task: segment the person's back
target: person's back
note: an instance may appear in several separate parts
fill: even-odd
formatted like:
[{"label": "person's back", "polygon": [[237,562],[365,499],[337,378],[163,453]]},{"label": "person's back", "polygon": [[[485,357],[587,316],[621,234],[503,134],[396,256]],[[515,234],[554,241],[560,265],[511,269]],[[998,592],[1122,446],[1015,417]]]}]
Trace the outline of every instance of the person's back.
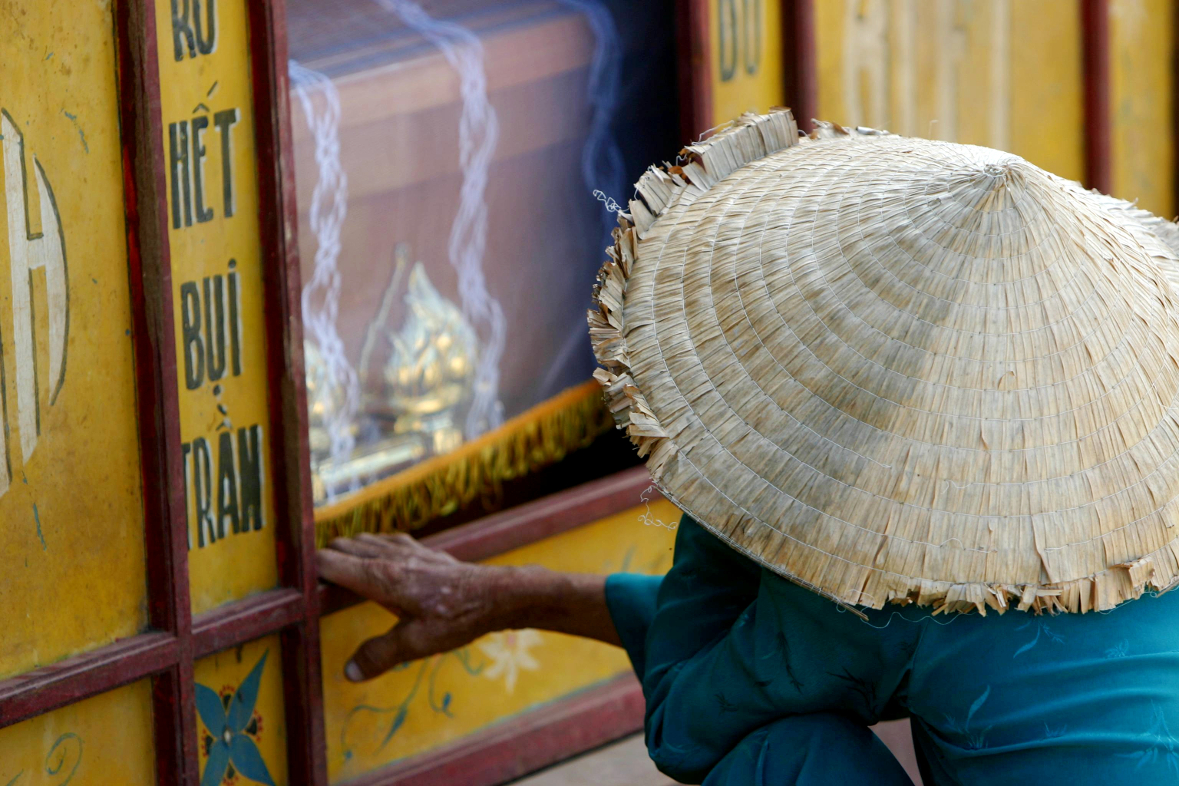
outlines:
[{"label": "person's back", "polygon": [[1170,729],[1179,730],[1179,593],[1130,601],[1107,613],[1036,615],[1015,611],[984,617],[972,614],[927,619],[918,625],[915,652],[905,685],[915,742],[924,760],[929,784],[953,783],[970,784],[1025,783],[1055,784],[1126,783],[1130,772],[1142,782],[1162,783],[1179,781],[1179,742]]},{"label": "person's back", "polygon": [[[648,700],[648,746],[657,764],[675,778],[712,784],[830,783],[839,778],[868,783],[906,782],[889,753],[872,739],[867,727],[884,719],[910,716],[924,784],[1119,783],[1129,774],[1162,782],[1179,778],[1179,742],[1169,728],[1179,729],[1179,593],[1143,597],[1105,613],[1039,615],[1021,611],[936,615],[927,608],[895,606],[865,611],[866,619],[740,556],[686,517],[677,538],[676,563],[660,589],[659,604],[642,644],[623,638],[629,649],[646,650],[642,677]],[[615,617],[627,615],[615,600]]]}]

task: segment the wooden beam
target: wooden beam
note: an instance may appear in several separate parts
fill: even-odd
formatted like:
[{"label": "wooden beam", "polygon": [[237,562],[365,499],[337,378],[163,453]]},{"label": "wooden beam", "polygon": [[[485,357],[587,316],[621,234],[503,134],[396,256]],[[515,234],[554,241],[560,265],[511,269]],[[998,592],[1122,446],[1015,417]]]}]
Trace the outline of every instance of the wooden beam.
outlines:
[{"label": "wooden beam", "polygon": [[1080,5],[1081,19],[1084,112],[1085,186],[1108,194],[1112,189],[1112,126],[1109,54],[1109,12],[1107,0],[1082,0]]},{"label": "wooden beam", "polygon": [[675,24],[676,28],[677,66],[681,135],[685,143],[695,140],[715,124],[712,108],[712,90],[710,68],[710,33],[708,11],[708,3],[714,0],[677,0]]},{"label": "wooden beam", "polygon": [[[171,669],[177,665],[180,652],[177,640],[168,633],[158,632],[136,636],[44,666],[0,682],[0,728]],[[168,773],[171,782],[176,783],[177,768]],[[167,749],[155,755],[169,755]],[[196,740],[194,731],[193,738],[194,749]]]},{"label": "wooden beam", "polygon": [[196,659],[257,639],[303,621],[304,615],[304,598],[302,593],[292,587],[265,592],[223,605],[196,618],[193,627],[193,654]]},{"label": "wooden beam", "polygon": [[818,112],[817,98],[818,92],[813,0],[783,0],[782,8],[785,105],[791,108],[799,128],[809,133],[813,128],[812,120]]},{"label": "wooden beam", "polygon": [[[191,610],[187,556],[188,538],[178,395],[165,164],[154,0],[127,0],[114,4],[125,208],[142,477],[149,624],[173,636],[171,668],[153,683],[156,766],[159,781],[195,785],[198,779],[198,767],[191,639]],[[70,683],[74,688],[87,689],[104,683],[80,680]],[[130,673],[139,668],[134,660],[123,665]]]},{"label": "wooden beam", "polygon": [[566,698],[527,712],[454,743],[386,767],[348,782],[352,786],[436,786],[440,784],[462,784],[466,786],[492,786],[510,781],[549,765],[628,735],[642,729],[645,704],[641,687],[633,675],[624,675]]},{"label": "wooden beam", "polygon": [[[251,46],[250,58],[256,137],[260,232],[266,309],[265,313],[271,449],[277,519],[276,544],[280,583],[298,595],[299,601],[271,611],[301,612],[281,634],[289,780],[293,786],[327,786],[327,771],[320,670],[319,599],[314,559],[315,533],[311,487],[301,305],[301,280],[297,241],[297,203],[292,146],[286,10],[286,0],[251,0],[247,5]],[[248,624],[278,618],[259,610]]]}]

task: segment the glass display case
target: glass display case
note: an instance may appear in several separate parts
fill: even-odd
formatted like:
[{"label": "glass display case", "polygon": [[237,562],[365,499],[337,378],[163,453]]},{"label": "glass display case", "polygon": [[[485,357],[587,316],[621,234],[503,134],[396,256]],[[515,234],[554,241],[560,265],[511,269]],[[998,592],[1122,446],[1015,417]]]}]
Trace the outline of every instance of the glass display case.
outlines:
[{"label": "glass display case", "polygon": [[[667,5],[634,8],[592,0],[459,1],[423,3],[359,0],[335,3],[295,0],[288,5],[293,145],[296,174],[312,476],[321,532],[351,532],[360,516],[366,528],[415,527],[479,499],[487,511],[499,486],[587,446],[612,426],[589,379],[594,368],[584,320],[592,285],[643,155],[674,156],[678,121]],[[424,463],[460,480],[426,493],[404,471]]]}]

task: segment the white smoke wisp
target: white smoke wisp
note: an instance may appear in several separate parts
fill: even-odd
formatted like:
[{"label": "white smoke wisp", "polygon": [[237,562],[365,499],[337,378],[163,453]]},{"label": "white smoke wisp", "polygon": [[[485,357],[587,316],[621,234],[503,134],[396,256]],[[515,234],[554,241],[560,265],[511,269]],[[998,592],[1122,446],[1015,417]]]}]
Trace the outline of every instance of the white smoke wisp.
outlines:
[{"label": "white smoke wisp", "polygon": [[339,128],[341,109],[338,94],[332,81],[321,73],[304,67],[292,60],[288,63],[291,82],[314,140],[314,158],[318,168],[318,177],[309,209],[309,223],[317,241],[313,272],[301,293],[304,325],[317,346],[323,359],[329,390],[340,389],[342,406],[334,407],[326,413],[325,426],[330,438],[332,461],[344,460],[353,452],[355,441],[352,428],[360,403],[359,379],[347,358],[337,327],[341,278],[338,263],[341,247],[341,231],[347,212],[347,176],[340,164]]},{"label": "white smoke wisp", "polygon": [[459,78],[462,107],[459,124],[459,157],[462,182],[458,209],[453,222],[448,245],[448,258],[457,274],[459,295],[464,317],[474,325],[480,340],[479,355],[475,371],[474,392],[464,431],[468,439],[501,425],[503,417],[499,394],[499,367],[506,341],[506,322],[500,303],[489,294],[482,267],[488,229],[488,211],[485,199],[489,170],[498,138],[498,123],[495,111],[488,102],[483,46],[478,37],[465,27],[450,21],[434,19],[412,0],[373,0],[382,8],[397,15],[403,23],[438,49]]},{"label": "white smoke wisp", "polygon": [[[586,188],[592,190],[593,199],[602,204],[597,252],[604,254],[604,249],[612,245],[612,231],[617,225],[617,214],[624,211],[613,197],[623,195],[625,190],[625,164],[620,147],[611,127],[619,103],[622,69],[622,49],[620,37],[614,18],[601,0],[559,0],[562,4],[584,15],[595,39],[587,88],[587,101],[592,111],[590,128],[581,155],[581,171]],[[590,354],[590,344],[583,320],[578,319],[551,363],[538,388],[543,397],[551,395],[577,356]],[[601,256],[593,256],[588,281],[600,264]]]},{"label": "white smoke wisp", "polygon": [[612,197],[623,195],[625,188],[625,164],[620,147],[611,127],[619,103],[622,69],[622,46],[616,23],[608,8],[599,0],[560,0],[561,3],[583,14],[594,34],[595,42],[587,88],[587,99],[592,109],[591,125],[582,151],[581,168],[587,188],[594,189],[593,198],[606,203],[606,211],[602,218],[602,248],[612,245],[611,234],[617,223]]}]

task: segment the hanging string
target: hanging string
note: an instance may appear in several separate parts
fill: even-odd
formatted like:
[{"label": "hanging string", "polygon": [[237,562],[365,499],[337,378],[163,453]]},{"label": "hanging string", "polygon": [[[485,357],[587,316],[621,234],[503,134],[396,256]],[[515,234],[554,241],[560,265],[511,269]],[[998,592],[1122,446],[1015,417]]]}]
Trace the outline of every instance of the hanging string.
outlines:
[{"label": "hanging string", "polygon": [[[317,346],[324,363],[328,390],[341,390],[340,405],[325,413],[325,427],[330,439],[331,459],[338,462],[350,456],[355,445],[352,428],[359,406],[360,395],[358,378],[347,358],[337,325],[341,278],[338,263],[341,248],[340,235],[347,211],[347,176],[340,164],[339,126],[341,110],[338,93],[329,77],[290,60],[289,66],[290,79],[312,135],[318,174],[309,209],[309,223],[317,242],[312,277],[304,286],[301,294],[304,325]],[[334,489],[327,489],[329,498],[334,494]]]},{"label": "hanging string", "polygon": [[652,495],[657,494],[658,490],[654,484],[650,484],[640,495],[640,500],[645,506],[645,512],[639,515],[640,522],[647,526],[651,526],[675,530],[678,528],[678,522],[666,523],[656,516],[652,515],[650,504]]},{"label": "hanging string", "polygon": [[485,198],[489,170],[498,137],[497,117],[487,98],[487,84],[482,43],[473,32],[453,22],[434,19],[417,3],[410,0],[373,0],[382,8],[397,15],[403,23],[438,49],[459,77],[462,106],[459,125],[459,158],[462,177],[459,205],[452,227],[448,247],[449,261],[457,273],[459,294],[464,316],[471,322],[480,336],[480,350],[475,372],[473,400],[466,420],[465,435],[469,439],[502,424],[503,414],[498,395],[499,367],[506,340],[506,323],[501,306],[488,292],[482,266],[486,244],[488,213]]}]

